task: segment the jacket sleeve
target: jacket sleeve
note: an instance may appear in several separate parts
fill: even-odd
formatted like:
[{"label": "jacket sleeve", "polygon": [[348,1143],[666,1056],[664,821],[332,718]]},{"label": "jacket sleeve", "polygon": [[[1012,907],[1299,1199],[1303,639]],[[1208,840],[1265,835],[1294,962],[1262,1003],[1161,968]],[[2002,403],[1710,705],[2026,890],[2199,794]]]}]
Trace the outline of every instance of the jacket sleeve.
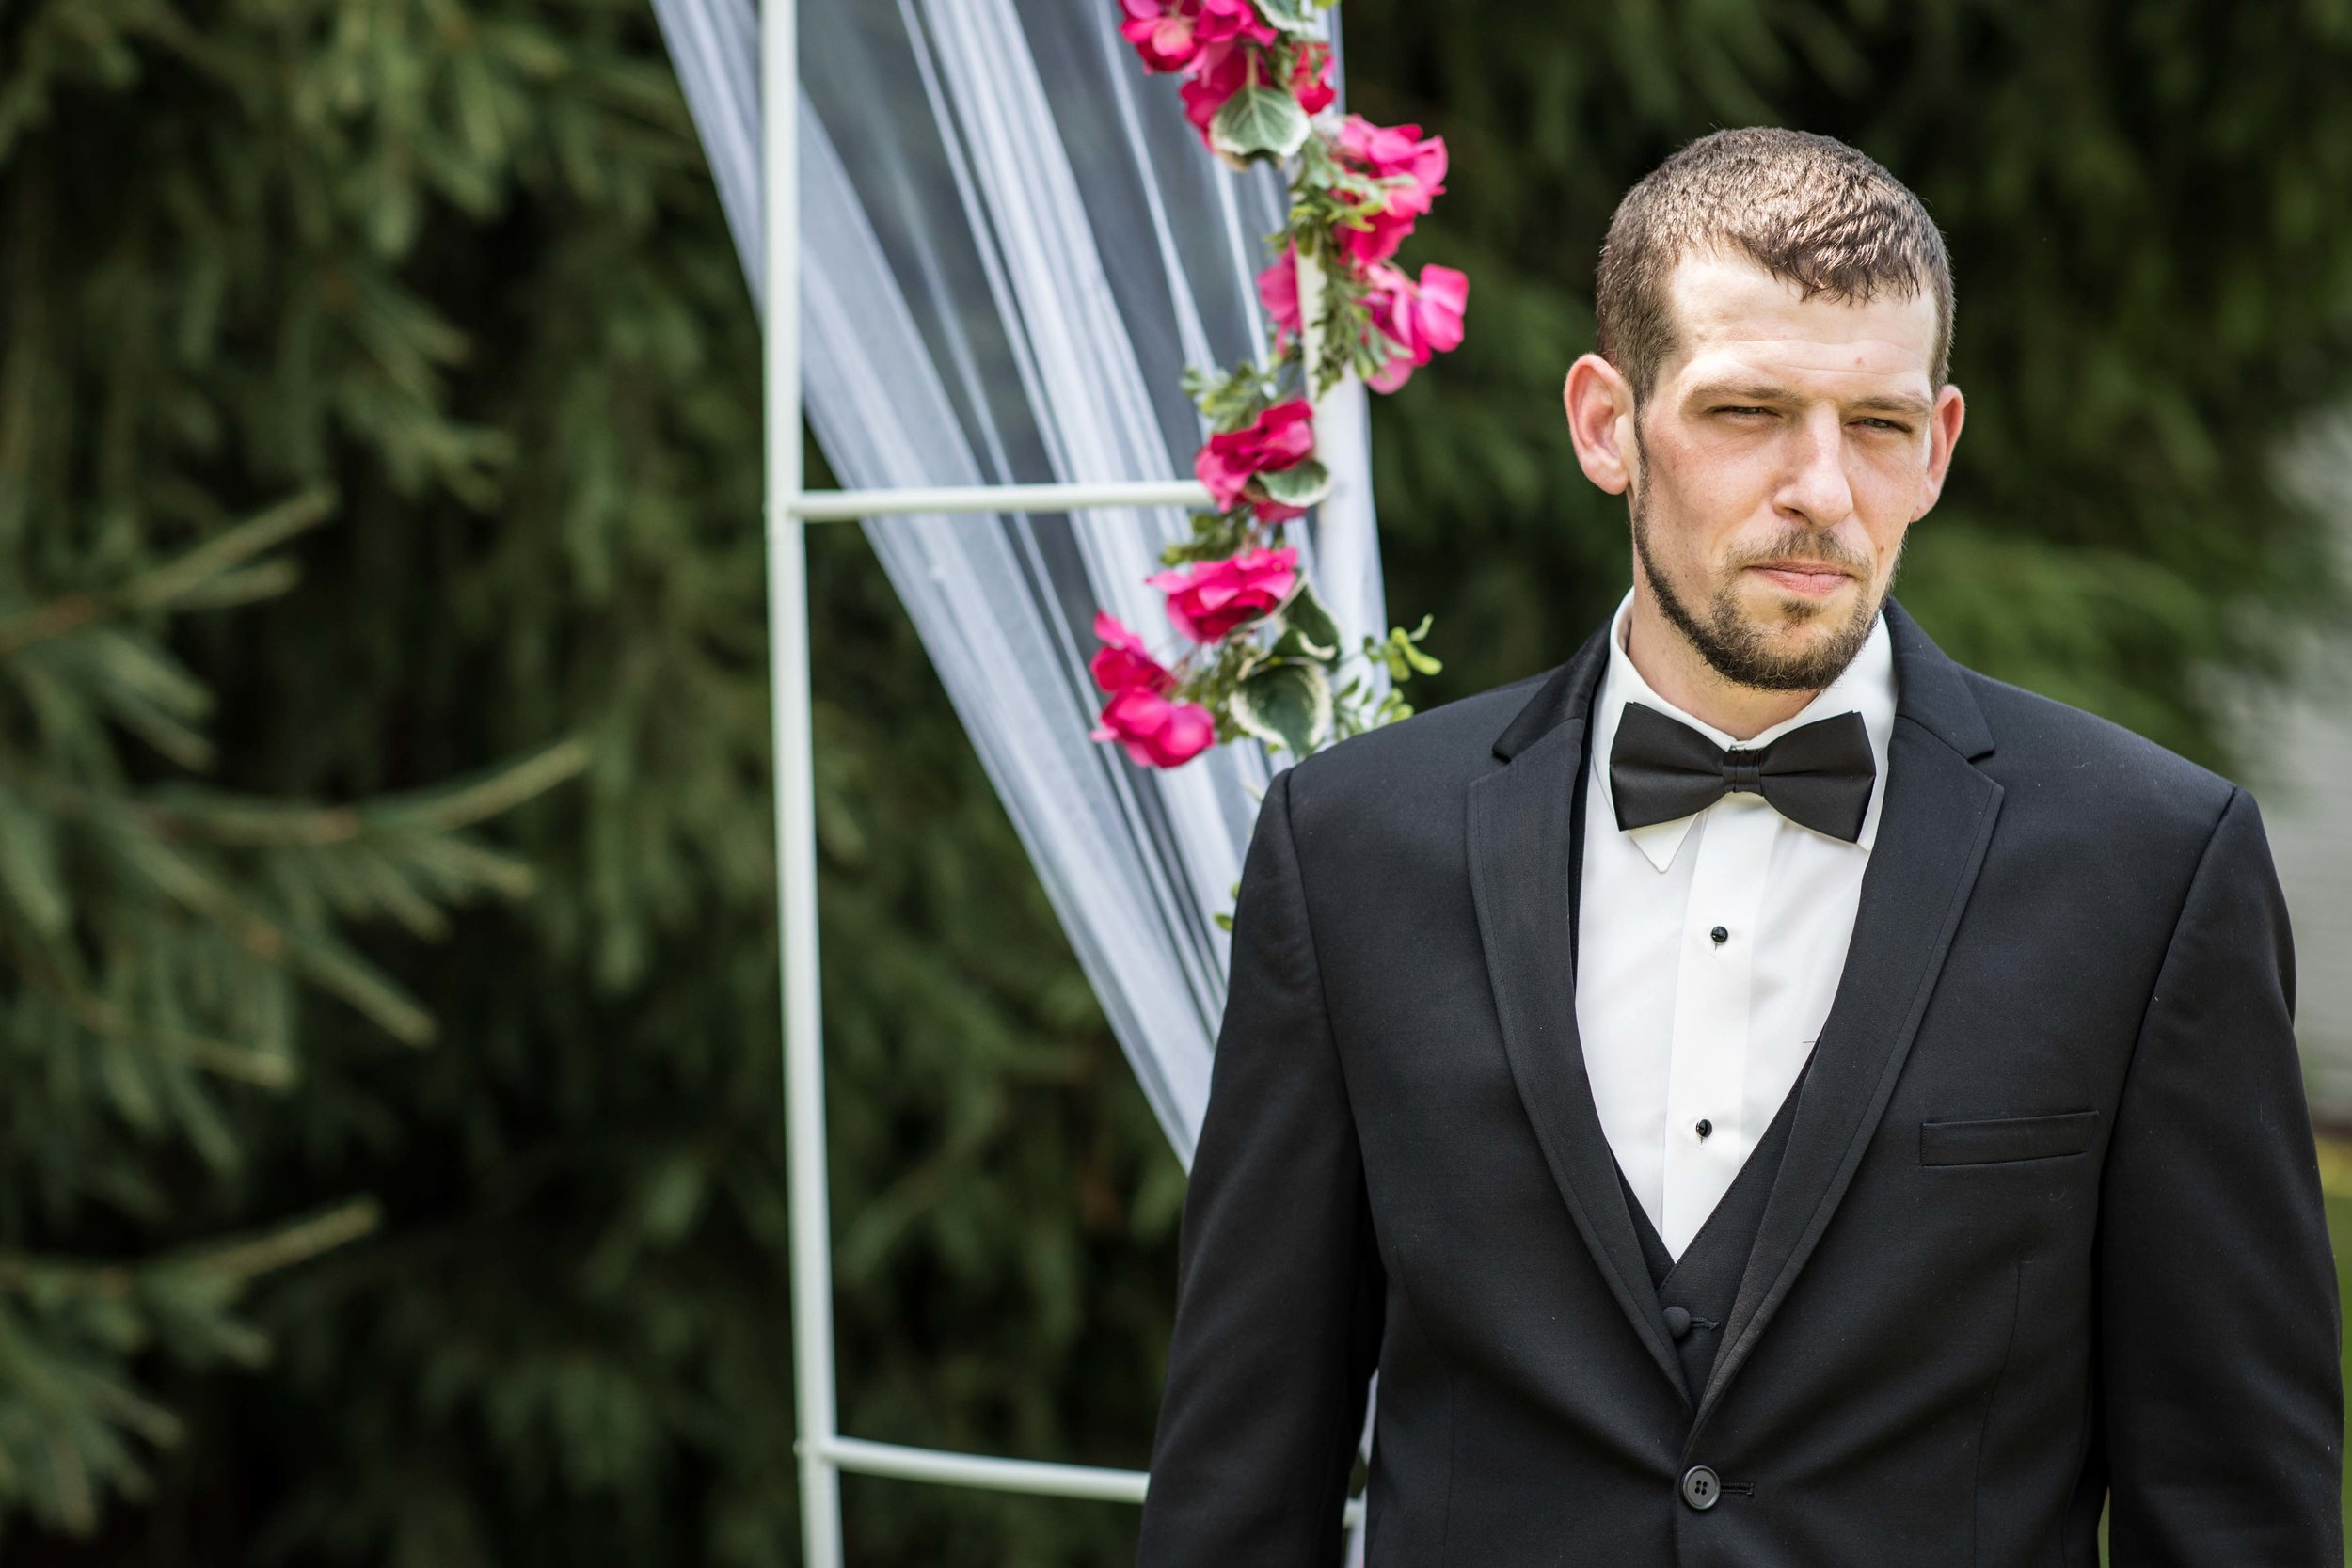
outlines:
[{"label": "jacket sleeve", "polygon": [[1264,798],[1247,855],[1234,913],[1230,985],[1181,1226],[1177,1312],[1141,1528],[1141,1568],[1333,1568],[1340,1560],[1342,1513],[1379,1337],[1384,1283],[1372,1234],[1358,1141],[1332,1034],[1291,826],[1292,768],[1277,776]]},{"label": "jacket sleeve", "polygon": [[2108,1463],[2111,1560],[2116,1568],[2331,1568],[2344,1562],[2339,1505],[2343,1424],[2337,1281],[2293,1029],[2293,951],[2283,902],[2253,800],[2237,790],[2225,807],[2194,875],[2153,993],[2122,1095],[2105,1172],[2098,1268],[2101,1424]]}]

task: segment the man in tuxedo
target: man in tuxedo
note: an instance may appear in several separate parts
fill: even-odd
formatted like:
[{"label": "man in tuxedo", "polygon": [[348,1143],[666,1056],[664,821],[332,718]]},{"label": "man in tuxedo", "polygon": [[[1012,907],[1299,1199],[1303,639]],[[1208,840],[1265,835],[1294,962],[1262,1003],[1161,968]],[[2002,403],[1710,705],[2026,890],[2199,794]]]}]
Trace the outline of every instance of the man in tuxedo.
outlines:
[{"label": "man in tuxedo", "polygon": [[1614,216],[1597,273],[1598,348],[1566,376],[1567,430],[1589,479],[1629,499],[1633,591],[1565,665],[1340,744],[1278,775],[1258,817],[1236,907],[1230,994],[1184,1218],[1178,1314],[1142,1530],[1145,1568],[1321,1568],[1333,1563],[1371,1377],[1379,1372],[1366,1502],[1372,1567],[2041,1568],[2097,1564],[2103,1507],[2118,1568],[2338,1568],[2341,1416],[2336,1283],[2292,1030],[2293,963],[2285,914],[2254,803],[2243,791],[2124,730],[1955,665],[1887,594],[1906,532],[1935,502],[1963,426],[1963,395],[1945,378],[1953,294],[1943,240],[1913,193],[1855,150],[1800,133],[1744,129],[1694,142],[1632,189]]}]

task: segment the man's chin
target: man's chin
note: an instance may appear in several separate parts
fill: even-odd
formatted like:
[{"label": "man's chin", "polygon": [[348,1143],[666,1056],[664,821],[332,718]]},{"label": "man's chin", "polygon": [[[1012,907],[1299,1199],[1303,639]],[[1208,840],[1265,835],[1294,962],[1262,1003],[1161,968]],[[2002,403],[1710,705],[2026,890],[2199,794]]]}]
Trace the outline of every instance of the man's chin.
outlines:
[{"label": "man's chin", "polygon": [[[1740,685],[1780,690],[1818,689],[1835,677],[1853,657],[1869,618],[1865,609],[1865,586],[1853,578],[1842,578],[1825,593],[1788,592],[1769,574],[1749,570],[1741,572],[1739,591],[1727,604],[1719,597],[1710,635],[1700,649],[1717,673]],[[1736,619],[1727,625],[1723,610],[1736,607]]]},{"label": "man's chin", "polygon": [[1745,645],[1749,663],[1760,661],[1779,670],[1793,672],[1816,666],[1828,649],[1839,641],[1837,626],[1824,619],[1818,619],[1800,628],[1782,622],[1751,623]]}]

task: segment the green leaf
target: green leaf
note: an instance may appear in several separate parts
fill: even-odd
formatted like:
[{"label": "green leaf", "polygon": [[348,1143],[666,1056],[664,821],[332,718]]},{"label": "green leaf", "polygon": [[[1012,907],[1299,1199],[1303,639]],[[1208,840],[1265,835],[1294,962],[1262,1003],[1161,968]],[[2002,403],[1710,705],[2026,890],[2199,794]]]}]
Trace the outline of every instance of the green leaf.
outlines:
[{"label": "green leaf", "polygon": [[[1421,625],[1415,631],[1408,633],[1401,626],[1391,628],[1390,642],[1393,652],[1390,661],[1392,669],[1401,661],[1414,672],[1423,674],[1434,674],[1442,670],[1442,662],[1420,649],[1419,641],[1427,634],[1431,618],[1425,615]],[[1403,670],[1398,669],[1397,678],[1405,678]]]},{"label": "green leaf", "polygon": [[1313,31],[1316,25],[1314,0],[1255,0],[1258,10],[1267,23],[1283,31],[1306,33]]},{"label": "green leaf", "polygon": [[1229,710],[1236,725],[1246,732],[1303,758],[1327,738],[1331,732],[1332,707],[1329,681],[1321,666],[1302,661],[1267,665],[1236,687]]},{"label": "green leaf", "polygon": [[1311,130],[1309,118],[1292,94],[1277,87],[1255,85],[1243,87],[1217,112],[1210,125],[1211,145],[1217,150],[1239,158],[1263,154],[1280,160],[1293,156],[1304,143]]},{"label": "green leaf", "polygon": [[1257,477],[1258,484],[1269,499],[1292,506],[1310,506],[1327,497],[1332,486],[1332,477],[1324,465],[1312,458],[1306,458],[1287,468],[1261,472]]},{"label": "green leaf", "polygon": [[1277,655],[1328,662],[1336,658],[1341,640],[1336,621],[1316,594],[1311,580],[1302,578],[1296,591],[1280,614],[1284,629],[1274,647]]}]

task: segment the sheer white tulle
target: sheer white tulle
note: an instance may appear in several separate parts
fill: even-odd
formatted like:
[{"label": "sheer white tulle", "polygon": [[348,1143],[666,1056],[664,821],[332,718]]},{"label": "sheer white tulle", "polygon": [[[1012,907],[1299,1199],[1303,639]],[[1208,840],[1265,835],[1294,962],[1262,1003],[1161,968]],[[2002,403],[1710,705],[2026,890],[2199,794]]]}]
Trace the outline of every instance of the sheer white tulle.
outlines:
[{"label": "sheer white tulle", "polygon": [[[1119,34],[1116,0],[801,0],[801,171],[805,406],[827,462],[848,488],[1184,478],[1205,432],[1178,381],[1185,365],[1228,365],[1262,353],[1265,331],[1253,284],[1285,200],[1274,170],[1235,174],[1210,158],[1183,117],[1172,78],[1149,78]],[[1228,910],[1270,762],[1255,743],[1219,748],[1172,772],[1141,768],[1086,736],[1101,699],[1086,672],[1098,604],[1162,647],[1174,642],[1158,592],[1144,586],[1163,545],[1189,531],[1181,508],[1046,515],[902,516],[863,523],[1021,837],[1113,1029],[1179,1157],[1190,1164],[1225,995],[1229,943],[1213,916]],[[751,0],[654,0],[754,291],[762,274],[756,22]],[[1350,642],[1386,626],[1370,493],[1364,394],[1351,382],[1318,410],[1320,451],[1340,483],[1316,515],[1290,531]]]}]

